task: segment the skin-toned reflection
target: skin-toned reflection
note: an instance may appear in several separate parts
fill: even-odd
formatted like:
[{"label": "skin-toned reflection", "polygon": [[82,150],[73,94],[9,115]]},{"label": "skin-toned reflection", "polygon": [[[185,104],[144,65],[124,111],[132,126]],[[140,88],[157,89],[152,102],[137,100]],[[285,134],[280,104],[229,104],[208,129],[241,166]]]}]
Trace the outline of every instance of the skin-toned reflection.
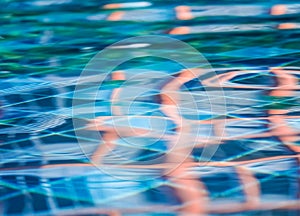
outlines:
[{"label": "skin-toned reflection", "polygon": [[[114,141],[118,139],[118,134],[111,128],[106,131],[102,137],[104,142],[104,144],[99,146],[92,156],[91,159],[92,161],[97,163],[101,163],[102,157],[104,156],[115,147]],[[112,73],[112,80],[117,80],[122,81],[126,79],[125,75],[123,71],[116,71]],[[115,88],[112,93],[111,97],[111,101],[113,105],[116,101],[117,101],[121,90],[121,88]],[[94,122],[93,123],[97,125],[97,130],[102,131],[101,128],[98,128],[98,125],[104,124],[104,120],[109,119],[109,117],[100,117]],[[121,115],[121,111],[119,106],[112,106],[112,114],[117,116]],[[103,128],[104,132],[107,128]]]},{"label": "skin-toned reflection", "polygon": [[[169,143],[169,149],[166,155],[166,164],[171,164],[164,171],[166,177],[168,177],[173,184],[177,195],[182,202],[183,203],[181,211],[182,215],[191,215],[189,214],[201,215],[205,214],[208,199],[206,195],[207,191],[201,181],[195,176],[188,171],[188,165],[193,160],[189,157],[193,149],[189,142],[192,135],[191,126],[191,120],[184,119],[179,111],[180,105],[180,95],[178,94],[182,85],[189,81],[198,77],[203,72],[199,69],[182,70],[178,75],[162,87],[160,96],[161,100],[160,110],[176,125],[174,135],[165,135],[163,138],[167,139]],[[123,137],[132,136],[138,137],[149,132],[146,130],[132,127],[121,127],[114,125],[114,127],[109,127],[103,126],[105,120],[115,117],[99,117],[91,122],[89,130],[98,130],[104,132],[103,137],[103,145],[101,143],[90,159],[97,164],[101,164],[102,158],[115,148],[114,142],[118,139]],[[112,93],[111,100],[113,105],[120,99],[119,97],[121,88],[115,88]],[[121,71],[113,72],[112,77],[113,80],[125,80],[125,74]],[[122,112],[119,106],[112,105],[112,112],[113,116],[122,116]]]},{"label": "skin-toned reflection", "polygon": [[[91,120],[88,126],[88,130],[100,131],[102,135],[101,142],[94,152],[91,158],[93,163],[83,162],[70,162],[55,164],[48,164],[37,166],[22,166],[7,168],[0,168],[1,172],[26,170],[36,168],[43,170],[58,168],[89,169],[95,164],[106,167],[106,169],[134,169],[138,170],[145,169],[152,169],[162,173],[169,187],[173,188],[172,194],[181,202],[174,204],[164,204],[158,207],[182,215],[204,215],[216,213],[230,213],[254,210],[288,209],[295,210],[299,209],[300,204],[299,200],[272,200],[272,203],[266,201],[260,179],[254,174],[258,164],[275,164],[281,161],[300,161],[299,147],[294,143],[299,140],[298,131],[289,125],[289,120],[299,119],[298,115],[290,115],[291,109],[288,102],[283,102],[295,97],[298,88],[298,78],[294,75],[300,72],[281,68],[269,69],[276,81],[276,86],[268,87],[238,84],[237,88],[241,89],[245,88],[262,90],[268,88],[268,96],[274,99],[274,104],[266,105],[263,110],[267,112],[267,116],[259,117],[242,117],[230,118],[225,122],[221,119],[195,120],[185,119],[180,112],[181,100],[179,92],[183,84],[196,77],[202,72],[197,69],[182,70],[160,89],[160,110],[165,116],[134,116],[134,118],[147,119],[160,119],[174,122],[174,133],[167,133],[162,136],[157,135],[152,129],[119,124],[112,125],[111,122],[118,122],[119,119],[126,118],[126,114],[119,103],[121,99],[121,93],[125,88],[118,87],[113,89],[110,98],[112,102],[111,116],[103,116]],[[283,145],[293,151],[295,154],[268,156],[263,155],[258,158],[237,158],[240,160],[202,161],[194,161],[191,153],[194,147],[200,148],[220,144],[214,136],[222,138],[221,146],[229,141],[244,139],[276,137],[280,141],[278,145]],[[121,138],[127,137],[149,137],[165,140],[168,144],[164,161],[157,163],[133,163],[117,164],[105,163],[104,158],[110,155],[117,146],[116,142]],[[204,178],[197,168],[206,168],[213,172],[218,168],[223,169],[232,168],[231,174],[236,182],[236,187],[242,194],[242,200],[216,203],[211,197],[212,193],[207,186]],[[259,131],[247,134],[236,134],[232,136],[223,132],[223,128],[229,123],[238,125],[240,120],[249,121],[269,121],[264,131]],[[152,212],[148,209],[137,209],[133,206],[129,209],[102,209],[97,206],[84,209],[81,214],[97,214],[120,215],[126,213],[139,213]],[[198,125],[211,125],[214,132],[213,136],[208,138],[200,135],[195,139],[195,146],[189,145],[190,137],[193,132],[193,127]],[[219,75],[219,80],[222,85],[232,88],[229,82],[238,75],[248,71],[230,71]],[[128,79],[123,71],[117,71],[112,74],[112,80],[121,81]],[[210,86],[215,85],[215,80],[210,78],[200,82]],[[74,215],[74,213],[65,212],[61,215]],[[279,101],[283,101],[280,106],[275,104]],[[159,208],[155,206],[151,208]]]},{"label": "skin-toned reflection", "polygon": [[[280,109],[272,109],[268,110],[270,125],[270,129],[271,133],[275,136],[285,145],[290,149],[296,153],[300,153],[300,146],[295,145],[295,141],[299,141],[299,135],[298,137],[299,132],[289,126],[286,120],[288,116],[289,110],[284,108]],[[283,101],[294,96],[294,91],[297,87],[298,83],[298,79],[295,75],[291,74],[289,70],[285,70],[280,68],[275,68],[271,70],[276,76],[277,84],[277,88],[271,91],[270,91],[269,95],[273,97],[282,98]]]},{"label": "skin-toned reflection", "polygon": [[[173,148],[178,148],[171,152],[167,156],[167,162],[176,166],[175,170],[169,172],[167,169],[167,174],[172,182],[176,185],[175,189],[178,196],[184,204],[184,205],[181,211],[182,215],[203,215],[206,211],[207,202],[208,200],[205,187],[190,171],[189,173],[187,163],[191,162],[191,157],[185,157],[191,153],[193,146],[182,148],[182,146],[189,146],[189,143],[186,143],[186,133],[190,136],[193,134],[190,131],[191,124],[187,120],[183,118],[179,111],[180,103],[180,99],[177,93],[180,89],[180,87],[190,80],[197,78],[201,71],[200,69],[187,69],[182,71],[179,75],[164,86],[161,91],[161,109],[165,114],[171,118],[176,125],[176,134],[179,136]],[[184,157],[181,159],[177,157]],[[179,160],[179,164],[177,164]]]},{"label": "skin-toned reflection", "polygon": [[[197,69],[192,69],[188,70],[183,70],[175,77],[162,87],[160,96],[161,100],[161,111],[176,125],[175,130],[175,135],[167,135],[163,137],[170,143],[169,147],[173,150],[168,152],[165,163],[146,165],[131,164],[117,165],[115,166],[126,168],[152,168],[165,170],[165,176],[169,179],[173,186],[177,197],[181,200],[182,204],[177,208],[181,215],[203,215],[209,212],[222,213],[243,211],[257,209],[272,208],[272,206],[261,203],[260,198],[260,184],[249,167],[249,164],[267,161],[273,161],[282,159],[295,158],[299,160],[299,155],[284,155],[268,157],[264,157],[250,160],[216,162],[212,161],[204,162],[196,162],[192,160],[190,156],[193,146],[187,145],[188,138],[184,135],[191,135],[191,124],[208,124],[212,125],[216,136],[223,137],[222,141],[245,138],[277,136],[285,146],[286,145],[295,152],[299,153],[299,148],[292,143],[298,139],[297,133],[287,125],[285,118],[298,118],[294,116],[287,116],[288,110],[282,109],[271,109],[267,110],[269,117],[258,117],[250,119],[266,119],[270,121],[269,131],[256,134],[242,135],[229,138],[223,133],[224,123],[223,119],[202,120],[188,120],[182,117],[179,109],[180,105],[180,96],[178,92],[181,86],[187,82],[195,78],[202,72]],[[245,202],[233,202],[212,207],[208,197],[208,191],[200,178],[191,172],[190,169],[197,166],[220,167],[235,167],[245,198]],[[104,131],[103,142],[95,152],[91,160],[101,165],[102,158],[110,152],[115,147],[114,142],[122,136],[138,136],[148,133],[147,129],[122,127],[118,127],[116,132],[116,128],[104,126],[104,121],[113,117],[99,117],[92,122],[90,129],[95,130]],[[276,97],[292,97],[294,89],[298,89],[296,77],[283,69],[270,69],[276,75],[277,85],[268,95]],[[233,71],[225,74],[217,75],[218,79],[225,86],[227,81],[233,78],[241,72],[239,71]],[[214,139],[203,140],[197,139],[202,142],[196,143],[195,147],[201,147],[218,144]],[[112,106],[112,112],[115,117],[122,117],[123,114],[119,106]],[[118,88],[113,90],[111,100],[117,102],[122,89]],[[114,80],[125,80],[125,75],[119,71],[112,75]],[[216,77],[204,80],[203,83],[209,86],[216,86]],[[297,204],[291,202],[289,205],[282,203],[277,203],[285,208],[297,209]],[[257,86],[252,86],[253,89],[263,87]],[[227,121],[236,121],[240,119],[231,119]],[[235,87],[240,88],[245,88],[243,85]]]},{"label": "skin-toned reflection", "polygon": [[[190,80],[195,78],[196,71],[201,74],[201,70],[193,70],[192,74],[187,70],[183,70],[178,77],[167,83],[161,90],[161,111],[168,117],[154,116],[138,116],[139,119],[146,118],[162,118],[173,121],[176,126],[174,135],[164,134],[160,137],[147,128],[145,129],[136,127],[132,125],[128,126],[119,126],[116,124],[109,126],[104,122],[111,120],[116,123],[119,119],[126,118],[125,114],[122,112],[121,107],[116,103],[122,99],[119,97],[121,91],[125,91],[121,88],[115,88],[112,92],[111,98],[112,106],[111,108],[112,116],[104,116],[98,117],[90,122],[88,130],[104,131],[103,140],[103,144],[99,145],[99,147],[94,153],[91,160],[97,164],[101,164],[102,158],[115,147],[114,142],[116,140],[123,137],[138,137],[146,134],[148,137],[152,137],[165,139],[169,142],[171,142],[172,153],[168,157],[168,162],[182,163],[189,155],[193,148],[188,148],[186,144],[190,139],[190,124],[192,120],[188,121],[182,118],[178,112],[179,105],[177,104],[179,99],[178,91],[182,85]],[[121,81],[125,80],[125,75],[123,71],[117,71],[112,73],[112,79]],[[195,123],[199,124],[199,122],[195,119]]]}]

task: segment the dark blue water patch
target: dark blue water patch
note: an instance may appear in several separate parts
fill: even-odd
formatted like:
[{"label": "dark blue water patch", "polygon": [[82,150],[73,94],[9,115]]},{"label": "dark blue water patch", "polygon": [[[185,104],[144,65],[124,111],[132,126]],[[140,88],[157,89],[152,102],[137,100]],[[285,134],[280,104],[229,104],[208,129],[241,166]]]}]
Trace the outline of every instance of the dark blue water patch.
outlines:
[{"label": "dark blue water patch", "polygon": [[[4,211],[7,215],[14,214],[18,215],[25,212],[28,207],[32,208],[33,211],[48,211],[49,209],[48,197],[46,191],[41,187],[42,183],[42,179],[36,176],[22,175],[5,175],[0,177],[3,182],[8,185],[0,189],[0,193],[5,197],[5,195],[12,196],[4,200],[3,202],[4,206],[5,204]],[[24,187],[31,191],[19,190]],[[29,203],[28,201],[32,201]]]},{"label": "dark blue water patch", "polygon": [[[211,158],[212,161],[237,161],[252,160],[261,158],[265,158],[277,156],[288,155],[295,155],[295,152],[291,151],[288,147],[281,143],[274,136],[269,138],[259,138],[235,140],[224,141],[223,143],[218,146],[218,148]],[[195,160],[201,160],[201,158],[204,148],[197,148],[193,150],[192,154]],[[214,146],[207,146],[205,148],[207,152],[210,149],[214,149]]]},{"label": "dark blue water patch", "polygon": [[55,159],[57,160],[53,159],[47,160],[47,164],[78,164],[88,162],[88,159],[85,160],[85,161],[81,159],[75,158],[77,159]]},{"label": "dark blue water patch", "polygon": [[[46,136],[40,138],[40,142],[41,141],[43,145],[60,144],[66,144],[68,146],[76,145],[77,141],[76,137],[71,137],[65,136],[62,134],[55,134],[56,133]],[[48,134],[47,132],[46,134]]]},{"label": "dark blue water patch", "polygon": [[7,214],[20,214],[24,212],[26,202],[25,197],[26,199],[25,194],[21,193],[20,193],[19,189],[14,188],[13,186],[18,186],[17,181],[18,183],[17,176],[16,176],[10,175],[12,176],[1,176],[1,180],[7,183],[10,186],[7,186],[1,190],[3,193],[2,195],[3,197],[11,195],[16,194],[10,198],[8,198],[3,201],[2,201],[5,207],[4,208],[4,212]]},{"label": "dark blue water patch", "polygon": [[[38,167],[43,165],[43,161],[42,160],[34,159],[30,161],[26,161],[24,164],[25,167]],[[13,168],[12,166],[11,168]]]},{"label": "dark blue water patch", "polygon": [[[32,206],[34,211],[44,211],[49,209],[46,196],[38,193],[32,192],[30,192],[29,195],[32,200]],[[39,187],[41,184],[42,183],[40,178],[35,176],[24,176],[24,180],[26,183],[26,187],[30,188]]]},{"label": "dark blue water patch", "polygon": [[0,150],[1,148],[6,149],[16,149],[29,148],[34,146],[33,142],[28,138],[30,138],[28,134],[26,133],[17,133],[12,135],[8,134],[1,134],[0,137],[2,143],[0,143]]},{"label": "dark blue water patch", "polygon": [[193,79],[183,84],[185,85],[181,86],[180,90],[187,91],[191,91],[191,92],[196,90],[199,91],[205,91],[205,87],[202,84],[200,79],[198,78],[194,78],[196,79]]},{"label": "dark blue water patch", "polygon": [[[261,110],[259,105],[258,107],[254,107],[253,110],[257,110],[260,112],[251,112],[243,114],[238,114],[233,111],[234,112],[228,111],[228,119],[234,119],[249,118],[253,118],[268,117],[269,115],[266,110],[262,109]],[[245,106],[241,105],[237,105],[235,106],[241,108]],[[264,125],[267,125],[267,120],[266,122],[265,120],[266,124]]]},{"label": "dark blue water patch", "polygon": [[19,167],[20,166],[20,162],[5,162],[7,163],[2,163],[1,166],[1,168],[8,168]]},{"label": "dark blue water patch", "polygon": [[[218,172],[214,172],[210,174],[206,174],[201,176],[201,180],[204,184],[208,191],[210,199],[214,200],[214,201],[225,199],[230,197],[231,202],[232,201],[236,201],[241,202],[245,201],[245,196],[243,192],[243,187],[235,170],[233,167],[229,167],[219,168],[214,167],[213,170],[218,170]],[[218,178],[218,182],[212,180],[215,178]]]},{"label": "dark blue water patch", "polygon": [[[272,195],[277,196],[284,196],[286,200],[287,199],[294,200],[298,198],[299,184],[299,180],[296,176],[298,171],[299,173],[299,169],[295,169],[294,171],[291,170],[288,174],[284,174],[284,172],[279,173],[275,174],[269,174],[259,173],[255,174],[255,176],[260,182],[260,188],[262,196],[269,196],[271,197]],[[295,172],[293,176],[289,176],[291,172]]]},{"label": "dark blue water patch", "polygon": [[3,98],[7,101],[9,101],[9,102],[14,104],[14,107],[22,107],[25,105],[21,104],[24,100],[22,97],[22,95],[18,94],[12,94],[14,93],[11,94],[6,96]]},{"label": "dark blue water patch", "polygon": [[[168,144],[167,142],[162,140],[159,140],[150,145],[149,148],[150,149],[142,149],[136,157],[136,160],[139,161],[144,161],[146,162],[151,160],[155,160],[155,163],[159,163],[160,162],[156,159],[160,159],[161,164],[163,161],[164,163],[166,152],[166,151],[168,148]],[[151,139],[150,140],[151,142]]]},{"label": "dark blue water patch", "polygon": [[70,195],[70,187],[68,187],[69,182],[67,180],[66,182],[64,178],[51,178],[49,182],[50,182],[51,186],[51,190],[52,190],[55,192],[56,196],[54,196],[55,203],[59,208],[68,207],[75,207],[75,202]]},{"label": "dark blue water patch", "polygon": [[[71,181],[70,184],[72,184],[74,188],[75,192],[75,197],[77,197],[77,201],[80,205],[84,207],[93,206],[94,202],[88,187],[88,181],[86,177],[84,176],[78,176],[80,177],[75,177],[70,180]],[[83,198],[85,199],[80,199]]]},{"label": "dark blue water patch", "polygon": [[[145,192],[145,197],[147,200],[156,204],[160,204],[177,205],[182,203],[177,194],[174,187],[172,187],[166,184],[163,184],[157,187],[153,187],[152,184],[153,184],[152,181],[144,181],[143,183],[142,181],[143,186],[145,185],[150,188],[150,189]],[[156,181],[158,181],[162,180],[163,181],[167,181],[169,180],[163,178]]]},{"label": "dark blue water patch", "polygon": [[248,74],[244,74],[235,76],[234,78],[230,80],[231,82],[240,84],[249,85],[262,85],[271,86],[275,86],[276,82],[272,76],[271,75],[258,73],[257,74],[249,73]]}]

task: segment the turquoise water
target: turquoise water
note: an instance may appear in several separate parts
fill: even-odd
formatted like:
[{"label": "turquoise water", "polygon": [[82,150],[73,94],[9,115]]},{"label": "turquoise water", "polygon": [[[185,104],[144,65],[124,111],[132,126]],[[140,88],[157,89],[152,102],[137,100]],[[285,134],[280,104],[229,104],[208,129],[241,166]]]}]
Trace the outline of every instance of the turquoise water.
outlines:
[{"label": "turquoise water", "polygon": [[[299,136],[300,132],[299,99],[300,55],[300,4],[296,1],[196,1],[161,1],[157,0],[137,2],[118,1],[40,0],[31,1],[5,0],[1,2],[0,63],[0,215],[282,215],[295,216],[300,214]],[[164,36],[187,43],[199,51],[205,58],[199,60],[190,49],[153,36],[150,40],[137,39],[112,45],[124,39],[146,35]],[[123,54],[137,57],[108,70]],[[168,56],[183,56],[188,68],[181,62],[159,57]],[[95,62],[91,61],[96,54],[105,48],[110,51]],[[156,56],[146,56],[154,52]]]}]

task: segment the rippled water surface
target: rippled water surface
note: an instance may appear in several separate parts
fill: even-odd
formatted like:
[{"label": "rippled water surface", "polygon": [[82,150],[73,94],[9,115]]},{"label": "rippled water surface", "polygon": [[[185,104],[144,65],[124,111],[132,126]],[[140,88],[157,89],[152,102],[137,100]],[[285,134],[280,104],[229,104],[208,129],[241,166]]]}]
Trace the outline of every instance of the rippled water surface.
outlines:
[{"label": "rippled water surface", "polygon": [[[137,2],[123,1],[112,2],[97,0],[1,0],[0,8],[0,134],[0,215],[274,215],[300,216],[300,137],[299,86],[300,70],[300,3],[296,1],[226,1],[161,1],[157,0]],[[208,62],[195,60],[189,50],[171,45],[167,50],[165,40],[146,40],[138,39],[134,42],[113,45],[105,50],[113,50],[94,64],[90,60],[102,49],[123,39],[146,35],[167,36],[187,43],[201,52]],[[121,53],[140,56],[115,66],[112,71],[107,71],[108,65],[120,58]],[[174,57],[183,55],[191,67],[187,68],[182,63],[161,57],[170,55]],[[146,56],[153,51],[157,56]]]}]

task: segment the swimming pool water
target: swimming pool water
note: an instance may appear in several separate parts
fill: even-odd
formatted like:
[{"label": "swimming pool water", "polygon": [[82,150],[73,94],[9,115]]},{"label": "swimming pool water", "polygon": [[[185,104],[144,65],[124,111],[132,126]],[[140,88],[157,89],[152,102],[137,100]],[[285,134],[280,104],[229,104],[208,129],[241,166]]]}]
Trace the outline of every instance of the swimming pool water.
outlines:
[{"label": "swimming pool water", "polygon": [[[201,1],[153,0],[149,1],[43,0],[24,1],[14,0],[5,0],[1,3],[0,61],[0,215],[282,215],[295,216],[300,214],[299,136],[300,130],[299,94],[300,60],[300,5],[298,1]],[[165,36],[187,43],[199,51],[207,59],[200,63],[188,49],[171,46],[165,50],[165,41],[156,40],[155,36]],[[112,71],[107,71],[108,65],[127,53],[144,57],[135,58],[116,66]],[[184,56],[191,67],[187,68],[179,62],[159,57],[159,55]],[[153,40],[136,39],[135,43],[112,44],[124,39],[153,34]],[[111,50],[96,66],[90,61],[102,49]],[[83,71],[92,71],[96,78]],[[146,56],[153,51],[157,56]]]}]

